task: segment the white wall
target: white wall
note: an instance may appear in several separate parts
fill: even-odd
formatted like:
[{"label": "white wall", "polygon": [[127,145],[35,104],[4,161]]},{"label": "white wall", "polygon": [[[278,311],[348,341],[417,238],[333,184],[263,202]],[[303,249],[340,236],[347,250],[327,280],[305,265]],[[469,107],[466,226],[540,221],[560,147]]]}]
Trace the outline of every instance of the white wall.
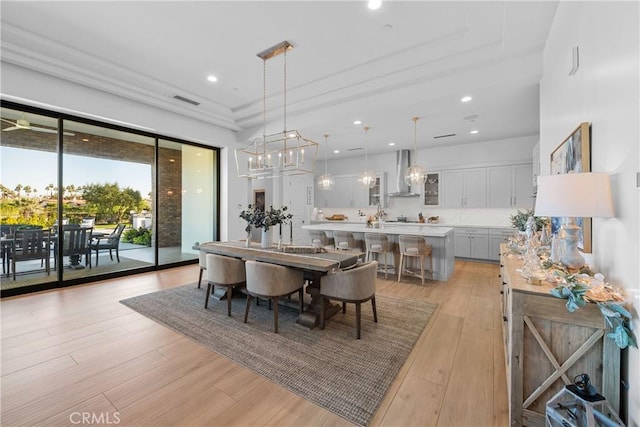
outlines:
[{"label": "white wall", "polygon": [[231,148],[221,150],[221,239],[235,239],[243,237],[242,225],[238,217],[239,207],[246,203],[247,181],[237,177],[234,155],[235,135],[232,131],[180,115],[169,112],[107,93],[72,83],[68,81],[2,62],[1,89],[4,98],[25,104],[92,118],[98,120],[150,131],[166,136],[174,137],[210,146]]},{"label": "white wall", "polygon": [[[591,154],[593,171],[611,173],[616,217],[611,219],[593,219],[593,254],[588,260],[611,281],[624,287],[634,301],[636,316],[634,324],[636,338],[640,338],[637,315],[640,308],[639,233],[639,192],[636,186],[636,173],[640,169],[639,98],[640,84],[639,49],[639,2],[560,2],[545,50],[543,78],[541,82],[540,147],[542,176],[549,173],[548,159],[551,153],[581,121],[592,122]],[[630,386],[628,404],[628,425],[640,427],[640,352],[633,348],[629,352],[628,379]],[[579,47],[580,66],[575,76],[567,76],[571,66],[572,49],[575,45]]]}]

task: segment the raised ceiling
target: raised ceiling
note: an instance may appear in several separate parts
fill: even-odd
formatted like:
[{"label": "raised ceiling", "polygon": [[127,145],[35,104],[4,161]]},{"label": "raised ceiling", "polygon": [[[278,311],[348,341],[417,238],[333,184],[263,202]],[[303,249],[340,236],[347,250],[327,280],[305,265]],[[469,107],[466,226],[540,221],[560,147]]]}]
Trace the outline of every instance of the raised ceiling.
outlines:
[{"label": "raised ceiling", "polygon": [[[370,153],[413,147],[413,116],[418,116],[418,148],[450,144],[461,144],[537,135],[539,126],[538,86],[542,69],[542,52],[558,2],[518,1],[421,2],[385,1],[378,11],[370,11],[364,1],[251,2],[247,1],[25,2],[1,2],[2,40],[2,60],[237,131],[238,142],[245,142],[262,134],[263,62],[256,54],[286,39],[296,47],[287,54],[287,125],[322,143],[322,135],[329,132],[331,146],[346,153],[367,143]],[[267,133],[278,132],[283,129],[283,56],[267,60]],[[174,99],[176,95],[201,103],[196,106]],[[210,74],[217,75],[218,83],[210,83],[205,79]],[[459,102],[464,94],[474,97],[470,103]],[[366,125],[372,127],[365,141],[362,126]],[[445,134],[457,134],[447,138],[433,138]],[[357,119],[364,121],[360,126],[352,124]]]}]

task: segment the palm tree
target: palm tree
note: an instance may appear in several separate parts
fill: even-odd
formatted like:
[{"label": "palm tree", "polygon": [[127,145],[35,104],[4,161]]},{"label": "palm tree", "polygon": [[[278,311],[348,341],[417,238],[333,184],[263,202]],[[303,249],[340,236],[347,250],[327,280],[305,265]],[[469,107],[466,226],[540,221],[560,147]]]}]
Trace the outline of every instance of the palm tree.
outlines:
[{"label": "palm tree", "polygon": [[30,195],[32,192],[32,187],[29,185],[27,185],[23,188],[25,192],[27,197],[30,197]]},{"label": "palm tree", "polygon": [[49,191],[49,197],[52,198],[53,196],[53,194],[54,184],[50,183],[45,187],[45,191]]},{"label": "palm tree", "polygon": [[15,188],[14,190],[17,192],[17,197],[20,198],[21,198],[21,192],[23,188],[24,187],[20,184],[18,184]]}]

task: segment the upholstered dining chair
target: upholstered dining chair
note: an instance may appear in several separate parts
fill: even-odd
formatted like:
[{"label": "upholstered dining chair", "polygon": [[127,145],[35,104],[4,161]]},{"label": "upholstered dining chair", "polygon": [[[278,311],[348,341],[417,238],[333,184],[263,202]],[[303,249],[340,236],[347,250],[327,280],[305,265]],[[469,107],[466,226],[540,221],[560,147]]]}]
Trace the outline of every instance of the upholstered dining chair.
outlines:
[{"label": "upholstered dining chair", "polygon": [[299,303],[299,312],[302,313],[303,309],[303,296],[304,280],[302,271],[296,270],[283,266],[267,263],[248,260],[246,263],[246,282],[247,300],[245,310],[244,323],[248,323],[247,322],[252,297],[256,297],[265,299],[269,299],[273,302],[274,322],[274,332],[278,334],[278,302],[280,297],[290,295],[297,291]]},{"label": "upholstered dining chair", "polygon": [[[356,337],[360,340],[361,334],[361,303],[371,300],[374,322],[377,322],[377,314],[375,300],[375,296],[378,264],[375,260],[350,269],[323,276],[320,282],[320,294],[324,297],[335,300],[342,301],[343,314],[346,312],[346,303],[355,303],[356,307]],[[324,310],[321,310],[320,321],[320,326],[323,330],[325,326],[325,319]]]},{"label": "upholstered dining chair", "polygon": [[205,309],[207,309],[211,293],[212,293],[214,286],[225,286],[227,289],[226,297],[227,301],[227,308],[228,316],[231,316],[231,302],[234,287],[243,285],[246,281],[245,262],[236,258],[212,254],[206,254],[207,289],[205,303]]},{"label": "upholstered dining chair", "polygon": [[369,258],[374,256],[375,253],[378,258],[380,254],[384,254],[385,279],[388,279],[388,271],[387,254],[392,253],[393,249],[393,243],[391,242],[386,234],[378,233],[365,233],[365,240],[366,250],[365,261],[369,261]]},{"label": "upholstered dining chair", "polygon": [[406,257],[416,257],[420,258],[420,271],[421,283],[424,287],[424,259],[426,256],[429,260],[429,270],[431,274],[431,278],[433,278],[433,269],[432,246],[427,244],[424,236],[406,235],[399,235],[400,258],[398,272],[398,281],[399,283],[403,272],[403,264],[406,260]]},{"label": "upholstered dining chair", "polygon": [[320,230],[308,230],[311,242],[311,244],[322,248],[335,246],[333,239],[328,237],[324,231]]}]

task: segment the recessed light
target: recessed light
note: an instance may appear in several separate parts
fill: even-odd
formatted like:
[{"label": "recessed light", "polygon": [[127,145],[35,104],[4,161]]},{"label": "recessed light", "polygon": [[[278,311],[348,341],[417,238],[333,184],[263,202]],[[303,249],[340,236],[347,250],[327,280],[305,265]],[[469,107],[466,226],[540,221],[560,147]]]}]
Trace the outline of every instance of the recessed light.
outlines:
[{"label": "recessed light", "polygon": [[391,142],[387,145],[391,146],[395,146],[395,142]]},{"label": "recessed light", "polygon": [[392,29],[394,27],[390,24],[385,24],[383,27],[383,29],[388,31]]},{"label": "recessed light", "polygon": [[368,8],[372,10],[376,10],[380,8],[382,3],[382,1],[380,0],[369,0],[368,3]]},{"label": "recessed light", "polygon": [[296,134],[295,133],[292,133],[288,134],[288,137],[291,138],[295,138],[296,136]]},{"label": "recessed light", "polygon": [[471,129],[470,134],[478,134],[479,131],[477,130],[472,130]]},{"label": "recessed light", "polygon": [[340,152],[340,150],[334,150],[333,153],[335,154],[339,154]]},{"label": "recessed light", "polygon": [[352,123],[355,125],[359,125],[362,124],[362,121],[360,120],[356,120]]},{"label": "recessed light", "polygon": [[82,138],[83,143],[84,142],[88,142],[90,140],[87,138]]},{"label": "recessed light", "polygon": [[207,75],[207,80],[210,82],[217,82],[218,80],[218,78],[217,77],[213,75],[209,75],[208,77]]},{"label": "recessed light", "polygon": [[461,102],[465,103],[471,101],[472,99],[472,97],[470,96],[463,96],[465,97],[461,98]]}]

